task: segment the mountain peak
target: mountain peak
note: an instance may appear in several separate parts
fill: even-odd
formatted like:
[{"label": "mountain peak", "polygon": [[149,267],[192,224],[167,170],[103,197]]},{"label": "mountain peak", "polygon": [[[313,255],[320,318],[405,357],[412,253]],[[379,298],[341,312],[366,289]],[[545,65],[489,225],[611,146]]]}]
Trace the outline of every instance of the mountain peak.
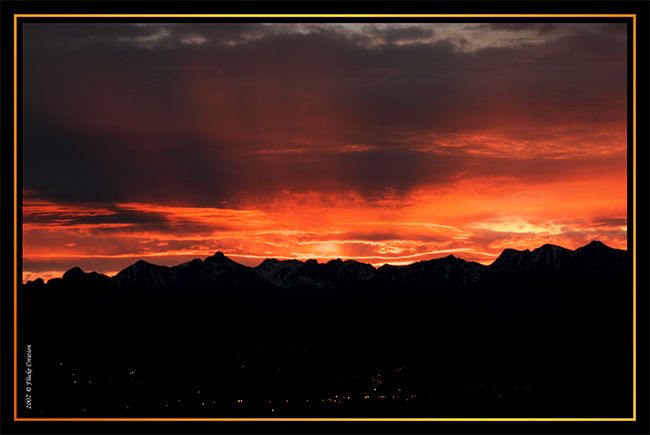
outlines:
[{"label": "mountain peak", "polygon": [[618,253],[617,255],[627,252],[625,250],[617,249],[609,246],[602,242],[598,240],[593,240],[585,245],[576,249],[575,253],[579,255],[608,255],[614,253]]},{"label": "mountain peak", "polygon": [[267,258],[263,260],[257,267],[268,267],[272,265],[276,265],[281,263],[282,262],[275,258]]},{"label": "mountain peak", "polygon": [[203,263],[207,269],[211,269],[214,272],[220,273],[222,271],[237,269],[245,267],[240,264],[236,262],[228,257],[221,251],[217,251],[214,255],[206,258]]},{"label": "mountain peak", "polygon": [[235,263],[233,260],[228,257],[221,251],[217,251],[214,255],[207,257],[205,260],[206,263],[219,263],[217,264]]},{"label": "mountain peak", "polygon": [[623,251],[618,249],[613,248],[598,240],[593,240],[585,245],[576,249],[576,253],[584,254],[589,253],[598,254],[603,253],[616,252]]},{"label": "mountain peak", "polygon": [[500,267],[517,266],[522,262],[523,257],[527,256],[532,252],[528,249],[524,250],[519,250],[511,248],[505,248],[502,252],[497,258],[491,265],[493,267]]},{"label": "mountain peak", "polygon": [[153,288],[165,288],[171,281],[173,273],[169,267],[153,264],[141,259],[135,263],[118,272],[113,278],[114,281],[120,284],[134,287],[139,286]]},{"label": "mountain peak", "polygon": [[548,269],[556,269],[562,267],[568,260],[573,251],[553,244],[545,244],[535,249],[531,252],[529,267]]},{"label": "mountain peak", "polygon": [[[61,280],[73,286],[80,285],[87,285],[91,287],[97,285],[102,285],[111,280],[108,276],[95,272],[95,271],[87,273],[83,271],[80,267],[73,267],[64,273]],[[43,280],[39,278],[35,282],[38,286],[38,280],[43,281]],[[55,280],[58,278],[52,278]]]},{"label": "mountain peak", "polygon": [[588,243],[588,244],[583,246],[582,248],[597,249],[601,249],[606,248],[611,249],[613,249],[608,246],[602,242],[598,240],[593,240]]},{"label": "mountain peak", "polygon": [[573,252],[572,250],[559,246],[551,244],[545,244],[533,250],[532,253],[535,258],[540,258],[538,257],[543,256],[550,259],[550,258],[555,259],[560,256],[569,254]]},{"label": "mountain peak", "polygon": [[339,258],[335,259],[333,259],[327,262],[328,265],[339,265],[343,264],[343,260],[342,260]]},{"label": "mountain peak", "polygon": [[545,244],[544,244],[538,248],[537,248],[533,251],[540,250],[567,250],[567,249],[557,245],[547,243]]},{"label": "mountain peak", "polygon": [[262,261],[257,267],[259,267],[263,265],[276,265],[281,264],[290,265],[301,264],[303,263],[299,260],[295,259],[291,259],[279,260],[275,258],[267,258]]},{"label": "mountain peak", "polygon": [[66,280],[75,279],[81,278],[85,276],[85,272],[79,267],[73,267],[67,271],[63,274],[62,278]]}]

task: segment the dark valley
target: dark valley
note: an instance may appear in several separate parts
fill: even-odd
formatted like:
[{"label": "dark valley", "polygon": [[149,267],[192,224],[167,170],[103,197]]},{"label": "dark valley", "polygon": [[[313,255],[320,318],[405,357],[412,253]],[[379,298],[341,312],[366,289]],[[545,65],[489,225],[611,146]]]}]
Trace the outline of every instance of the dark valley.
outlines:
[{"label": "dark valley", "polygon": [[267,259],[254,268],[238,264],[221,253],[168,268],[140,260],[112,277],[75,268],[46,283],[39,279],[19,285],[19,351],[31,344],[33,367],[33,416],[60,417],[541,417],[626,417],[632,408],[632,266],[629,254],[595,241],[573,251],[552,244],[525,251],[506,249],[489,267],[452,256],[400,266],[375,267],[352,260],[327,262]]}]

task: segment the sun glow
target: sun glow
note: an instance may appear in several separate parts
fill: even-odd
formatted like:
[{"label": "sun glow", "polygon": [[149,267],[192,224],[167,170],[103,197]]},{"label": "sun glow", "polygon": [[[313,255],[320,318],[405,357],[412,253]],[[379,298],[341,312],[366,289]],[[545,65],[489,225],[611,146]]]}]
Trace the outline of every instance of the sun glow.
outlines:
[{"label": "sun glow", "polygon": [[141,203],[121,203],[99,207],[28,200],[24,202],[24,281],[39,276],[54,276],[74,265],[102,272],[116,271],[141,258],[157,263],[170,265],[210,255],[219,250],[242,264],[255,265],[268,258],[329,261],[337,258],[358,260],[378,266],[384,264],[404,264],[453,254],[467,260],[490,264],[504,248],[528,249],[548,242],[574,249],[596,238],[616,248],[627,248],[626,203],[620,192],[625,190],[624,181],[604,176],[591,180],[541,184],[532,189],[530,185],[510,183],[507,192],[498,182],[485,180],[480,184],[461,181],[446,189],[418,189],[402,197],[388,197],[375,201],[350,193],[335,195],[281,193],[263,204],[243,203],[239,207],[194,207]]}]

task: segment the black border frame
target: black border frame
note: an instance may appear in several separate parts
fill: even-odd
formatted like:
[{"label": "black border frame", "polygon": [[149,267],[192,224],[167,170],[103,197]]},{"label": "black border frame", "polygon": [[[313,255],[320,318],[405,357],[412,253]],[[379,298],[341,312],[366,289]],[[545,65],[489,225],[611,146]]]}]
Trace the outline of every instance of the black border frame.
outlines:
[{"label": "black border frame", "polygon": [[[2,268],[0,278],[0,431],[7,433],[209,433],[327,433],[334,432],[367,433],[430,433],[650,433],[648,415],[649,359],[648,352],[649,334],[648,223],[650,219],[648,212],[649,186],[648,169],[650,161],[648,127],[648,81],[649,3],[641,0],[494,1],[434,1],[350,0],[279,1],[247,0],[203,0],[135,1],[105,0],[83,2],[70,0],[61,2],[9,0],[0,3],[0,78],[1,87],[0,114],[2,123],[0,129],[0,200],[2,204],[0,220],[0,258]],[[101,14],[114,13],[162,13],[166,14],[201,13],[282,13],[315,14],[321,13],[458,14],[635,14],[637,27],[636,70],[637,217],[637,399],[637,420],[626,422],[484,422],[169,422],[42,422],[13,420],[13,179],[13,88],[13,15],[22,13],[64,14],[69,13]],[[520,21],[543,21],[539,18],[468,18],[471,22]],[[632,68],[628,72],[628,114],[632,115]],[[632,222],[631,207],[634,198],[631,187],[628,191],[628,221]],[[630,151],[628,161],[628,185],[631,179],[632,156]],[[630,144],[635,130],[629,121],[628,140]],[[275,21],[291,21],[284,17]],[[346,21],[365,21],[354,18]],[[21,258],[20,243],[17,254]]]}]

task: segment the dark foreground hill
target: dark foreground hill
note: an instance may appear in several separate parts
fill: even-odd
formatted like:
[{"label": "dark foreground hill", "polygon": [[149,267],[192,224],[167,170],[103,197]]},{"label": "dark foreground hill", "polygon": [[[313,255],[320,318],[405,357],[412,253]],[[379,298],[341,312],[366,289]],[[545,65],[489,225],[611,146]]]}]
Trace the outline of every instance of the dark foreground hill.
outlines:
[{"label": "dark foreground hill", "polygon": [[20,286],[20,345],[31,344],[35,367],[34,416],[268,416],[573,417],[626,416],[631,408],[632,364],[632,303],[631,266],[628,253],[594,242],[573,251],[549,244],[530,251],[505,250],[489,267],[451,256],[402,266],[375,267],[354,261],[268,260],[253,268],[240,265],[220,253],[169,268],[139,261],[111,277],[75,268],[46,284],[40,279]]}]

